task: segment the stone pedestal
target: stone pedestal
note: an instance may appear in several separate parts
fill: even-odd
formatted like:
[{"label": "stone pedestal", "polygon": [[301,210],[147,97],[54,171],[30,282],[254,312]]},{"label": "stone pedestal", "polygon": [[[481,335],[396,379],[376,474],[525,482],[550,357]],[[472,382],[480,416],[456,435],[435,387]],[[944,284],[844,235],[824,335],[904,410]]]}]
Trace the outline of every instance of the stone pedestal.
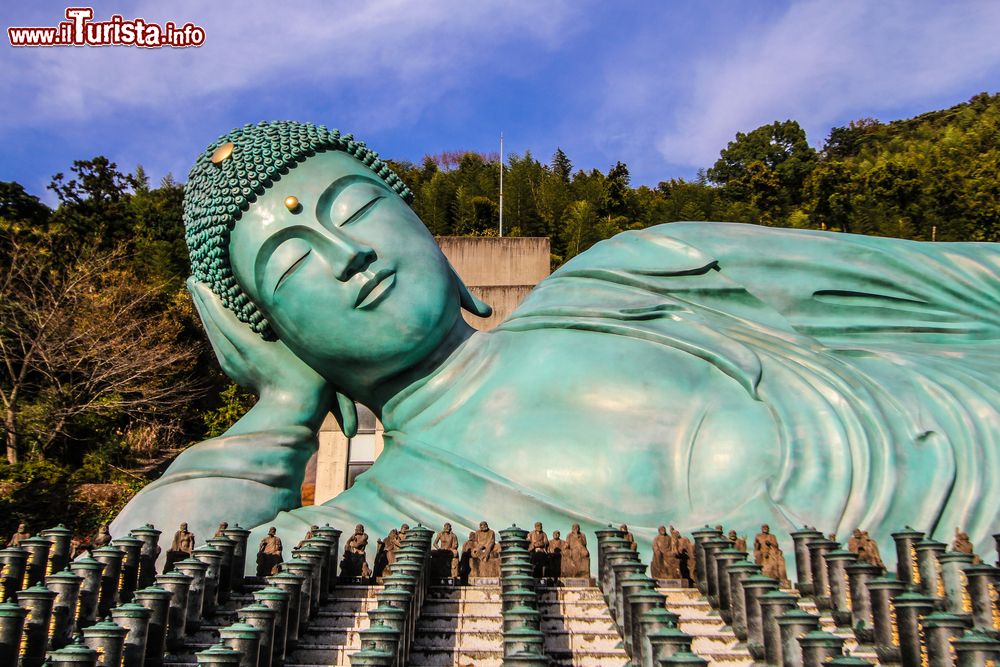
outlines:
[{"label": "stone pedestal", "polygon": [[28,552],[18,547],[9,547],[0,550],[0,573],[2,573],[2,601],[11,600],[16,592],[22,588],[24,582],[28,557]]},{"label": "stone pedestal", "polygon": [[8,601],[0,604],[0,665],[16,665],[20,648],[26,611],[16,603]]},{"label": "stone pedestal", "polygon": [[808,546],[810,542],[816,539],[824,539],[822,533],[814,528],[805,527],[790,533],[793,540],[793,545],[796,567],[796,587],[803,596],[811,597],[813,593],[813,583],[812,570]]},{"label": "stone pedestal", "polygon": [[754,660],[759,662],[765,660],[764,637],[762,611],[760,603],[760,598],[767,593],[778,589],[778,582],[774,579],[761,575],[752,575],[743,580],[745,611],[747,619],[747,648]]},{"label": "stone pedestal", "polygon": [[951,551],[940,555],[939,559],[942,575],[944,610],[964,618],[971,627],[972,602],[969,595],[967,578],[964,569],[973,564],[974,555]]},{"label": "stone pedestal", "polygon": [[69,566],[70,572],[82,578],[79,594],[79,603],[77,611],[77,627],[86,627],[96,622],[98,611],[98,602],[102,585],[101,575],[104,569],[104,564],[89,557],[83,557],[71,562]]},{"label": "stone pedestal", "polygon": [[797,596],[780,590],[775,590],[766,593],[759,598],[758,602],[761,609],[761,619],[765,661],[770,665],[780,667],[783,663],[783,646],[780,626],[777,619],[796,608]]},{"label": "stone pedestal", "polygon": [[198,667],[240,667],[243,655],[227,646],[221,644],[213,646],[206,650],[195,654]]},{"label": "stone pedestal", "polygon": [[857,556],[851,550],[837,549],[826,553],[825,558],[830,598],[830,611],[835,623],[839,627],[851,627],[851,594],[849,578],[846,570],[847,566],[857,562]]},{"label": "stone pedestal", "polygon": [[163,655],[166,650],[167,630],[171,594],[163,588],[156,586],[152,586],[136,591],[134,598],[135,602],[145,607],[150,611],[144,664],[148,667],[159,667],[163,661]]},{"label": "stone pedestal", "polygon": [[803,659],[803,667],[821,667],[832,659],[842,656],[844,639],[834,634],[822,631],[813,631],[800,638],[799,643],[802,649]]},{"label": "stone pedestal", "polygon": [[58,526],[41,531],[40,535],[51,543],[51,547],[49,553],[49,573],[61,572],[67,567],[70,560],[71,549],[72,532],[60,523]]},{"label": "stone pedestal", "polygon": [[217,590],[217,597],[220,604],[228,599],[230,591],[232,590],[233,570],[233,560],[236,547],[236,543],[228,537],[223,536],[206,539],[206,544],[214,548],[223,556],[219,568],[220,569]]},{"label": "stone pedestal", "polygon": [[896,626],[899,639],[900,655],[900,660],[903,667],[922,667],[925,658],[924,651],[926,647],[921,641],[920,622],[921,617],[930,614],[934,609],[934,598],[915,592],[905,592],[895,596],[894,603],[896,614]]},{"label": "stone pedestal", "polygon": [[78,607],[80,588],[84,579],[66,570],[49,576],[45,580],[45,587],[52,591],[56,594],[53,604],[50,638],[51,648],[58,649],[69,644],[72,640],[76,623],[76,612]]},{"label": "stone pedestal", "polygon": [[98,604],[98,614],[102,619],[109,614],[111,609],[118,605],[118,590],[124,553],[115,546],[106,546],[92,550],[92,557],[105,565],[101,577],[101,585]]},{"label": "stone pedestal", "polygon": [[190,634],[198,630],[202,621],[206,576],[208,565],[194,558],[188,558],[174,563],[174,570],[190,578],[187,595],[187,605],[185,633]]},{"label": "stone pedestal", "polygon": [[126,603],[131,601],[138,584],[142,548],[144,543],[139,539],[130,535],[125,537],[113,539],[112,544],[121,550],[124,555],[122,560],[119,599],[121,603]]},{"label": "stone pedestal", "polygon": [[907,526],[904,530],[891,534],[894,541],[897,559],[896,575],[899,580],[908,585],[918,585],[920,578],[915,546],[924,537],[924,533]]},{"label": "stone pedestal", "polygon": [[812,574],[813,598],[818,608],[825,611],[831,609],[831,603],[829,577],[825,558],[826,554],[837,549],[838,544],[820,536],[810,541],[808,545],[810,564]]},{"label": "stone pedestal", "polygon": [[231,576],[230,583],[231,590],[242,590],[243,579],[245,575],[247,562],[247,541],[251,531],[241,527],[237,524],[234,524],[223,531],[223,535],[231,540],[234,545],[230,572]]},{"label": "stone pedestal", "polygon": [[41,667],[45,661],[48,648],[48,632],[51,619],[52,609],[56,593],[40,585],[37,585],[17,592],[17,603],[27,612],[25,616],[20,667]]},{"label": "stone pedestal", "polygon": [[115,623],[126,630],[122,655],[123,659],[122,667],[144,667],[149,621],[151,617],[151,610],[140,604],[131,602],[111,610],[111,617]]},{"label": "stone pedestal", "polygon": [[964,571],[968,586],[968,592],[971,603],[972,624],[975,630],[989,634],[996,634],[1000,629],[997,625],[997,615],[1000,611],[997,607],[998,601],[997,581],[1000,576],[1000,569],[986,564],[965,566]]},{"label": "stone pedestal", "polygon": [[255,603],[242,608],[237,611],[237,616],[241,622],[261,630],[258,662],[257,667],[271,667],[275,639],[276,611],[262,604]]},{"label": "stone pedestal", "polygon": [[[301,595],[304,578],[287,572],[282,572],[265,578],[270,586],[285,592],[288,596],[286,603],[288,610],[286,632],[286,655],[297,645],[300,627]],[[301,619],[301,623],[303,626],[306,619]]]},{"label": "stone pedestal", "polygon": [[28,552],[28,557],[26,565],[26,572],[25,585],[30,587],[43,583],[45,577],[48,573],[49,553],[52,545],[50,541],[40,536],[36,536],[22,540],[19,546]]},{"label": "stone pedestal", "polygon": [[820,618],[797,608],[793,608],[780,616],[776,620],[779,629],[781,648],[782,667],[803,667],[803,654],[799,639],[809,633],[820,629]]},{"label": "stone pedestal", "polygon": [[900,647],[895,625],[896,613],[894,601],[896,597],[904,592],[906,585],[902,582],[892,577],[881,577],[870,580],[867,585],[871,601],[873,622],[873,641],[880,663],[900,663]]},{"label": "stone pedestal", "polygon": [[696,586],[700,593],[707,596],[708,592],[706,573],[706,562],[705,557],[704,544],[707,540],[715,538],[721,538],[722,535],[720,531],[706,525],[702,528],[692,531],[692,536],[694,541],[695,561],[695,573],[693,578]]},{"label": "stone pedestal", "polygon": [[204,588],[202,598],[202,616],[207,618],[214,614],[220,602],[218,588],[220,579],[222,575],[222,568],[223,554],[212,546],[204,545],[194,549],[192,553],[193,558],[203,563],[207,566],[205,573]]},{"label": "stone pedestal", "polygon": [[864,646],[871,645],[874,641],[874,630],[871,601],[868,586],[868,582],[880,576],[882,572],[882,568],[860,561],[845,566],[849,586],[851,614],[851,625],[858,643]]},{"label": "stone pedestal", "polygon": [[[275,612],[274,624],[275,624],[272,652],[273,656],[272,663],[276,665],[283,664],[286,651],[288,632],[289,610],[289,602],[290,594],[286,591],[273,586],[269,586],[252,594],[256,602],[271,609]],[[369,610],[369,617],[372,618],[372,613],[378,609]]]},{"label": "stone pedestal", "polygon": [[718,552],[715,557],[717,573],[718,605],[720,616],[727,625],[732,625],[733,619],[733,608],[730,568],[738,563],[743,562],[746,557],[746,552],[740,551],[732,547],[728,547]]},{"label": "stone pedestal", "polygon": [[86,645],[95,651],[98,656],[97,667],[121,667],[122,663],[125,638],[129,631],[110,620],[105,620],[82,630],[83,640]]},{"label": "stone pedestal", "polygon": [[188,594],[192,578],[175,570],[167,573],[155,576],[156,585],[165,590],[170,594],[168,609],[166,640],[167,650],[174,654],[183,648],[188,606]]},{"label": "stone pedestal", "polygon": [[153,584],[156,573],[156,561],[160,551],[158,544],[161,531],[155,529],[150,523],[132,530],[129,533],[134,537],[141,540],[143,544],[140,551],[140,558],[137,587],[146,588]]},{"label": "stone pedestal", "polygon": [[242,655],[238,667],[257,667],[260,650],[261,631],[254,627],[244,623],[236,623],[219,630],[220,642]]},{"label": "stone pedestal", "polygon": [[967,626],[964,618],[945,612],[935,612],[925,616],[921,621],[928,662],[928,667],[954,667],[954,662],[952,642],[962,636]]},{"label": "stone pedestal", "polygon": [[734,564],[729,565],[727,569],[730,583],[731,620],[730,624],[736,637],[742,642],[747,642],[747,627],[746,604],[743,583],[748,577],[761,574],[761,566],[749,561],[741,561]]},{"label": "stone pedestal", "polygon": [[919,593],[937,600],[943,598],[943,585],[941,567],[939,560],[940,556],[945,553],[947,544],[929,539],[922,539],[914,545],[917,559],[919,579]]}]

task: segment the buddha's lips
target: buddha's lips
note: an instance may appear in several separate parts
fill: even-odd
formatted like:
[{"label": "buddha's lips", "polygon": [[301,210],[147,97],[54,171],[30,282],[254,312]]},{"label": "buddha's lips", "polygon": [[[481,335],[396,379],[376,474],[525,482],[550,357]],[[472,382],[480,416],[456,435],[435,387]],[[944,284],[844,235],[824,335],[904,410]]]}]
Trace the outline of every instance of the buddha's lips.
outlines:
[{"label": "buddha's lips", "polygon": [[364,283],[359,291],[354,308],[364,308],[373,304],[394,284],[394,279],[395,271],[390,269],[382,269]]}]

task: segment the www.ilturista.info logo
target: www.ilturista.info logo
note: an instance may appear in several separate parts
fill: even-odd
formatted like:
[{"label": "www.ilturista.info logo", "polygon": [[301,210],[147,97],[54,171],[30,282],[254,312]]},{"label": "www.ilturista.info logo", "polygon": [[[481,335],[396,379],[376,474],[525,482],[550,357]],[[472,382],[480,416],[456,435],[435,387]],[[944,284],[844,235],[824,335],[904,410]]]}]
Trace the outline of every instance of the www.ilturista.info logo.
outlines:
[{"label": "www.ilturista.info logo", "polygon": [[65,10],[66,20],[53,27],[11,27],[7,29],[10,44],[15,47],[42,46],[134,46],[146,48],[172,47],[179,48],[201,46],[205,40],[205,29],[189,22],[181,26],[169,21],[162,25],[145,21],[141,18],[127,20],[116,14],[106,21],[93,21],[94,11],[89,7],[70,7]]}]

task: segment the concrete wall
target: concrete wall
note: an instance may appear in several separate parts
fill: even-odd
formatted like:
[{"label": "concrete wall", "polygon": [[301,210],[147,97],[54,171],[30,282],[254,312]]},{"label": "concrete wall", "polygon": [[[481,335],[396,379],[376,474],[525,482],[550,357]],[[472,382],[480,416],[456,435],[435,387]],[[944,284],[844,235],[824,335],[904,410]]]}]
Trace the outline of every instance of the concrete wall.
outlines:
[{"label": "concrete wall", "polygon": [[[515,309],[534,286],[549,274],[550,256],[549,238],[509,237],[505,238],[451,237],[437,237],[438,243],[456,271],[473,293],[493,308],[493,316],[484,319],[475,317],[463,312],[467,321],[478,330],[488,330],[500,323]],[[328,415],[319,432],[319,450],[309,472],[315,469],[315,474],[308,476],[302,487],[314,496],[317,505],[334,497],[344,490],[347,474],[349,443],[332,416]],[[376,454],[382,451],[382,424],[376,422]]]}]

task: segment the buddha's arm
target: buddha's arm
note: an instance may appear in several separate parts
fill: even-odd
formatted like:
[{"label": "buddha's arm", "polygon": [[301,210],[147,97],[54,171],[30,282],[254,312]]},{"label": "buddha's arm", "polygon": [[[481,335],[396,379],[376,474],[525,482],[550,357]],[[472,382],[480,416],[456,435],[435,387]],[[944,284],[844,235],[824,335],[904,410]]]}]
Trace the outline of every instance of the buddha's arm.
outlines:
[{"label": "buddha's arm", "polygon": [[300,489],[306,464],[317,447],[317,432],[330,405],[330,391],[324,381],[279,342],[265,342],[222,306],[217,297],[201,285],[189,284],[194,301],[223,370],[238,383],[256,389],[260,397],[256,405],[221,436],[190,447],[179,455],[160,479],[143,489],[114,520],[113,529],[117,535],[148,522],[162,528],[185,521],[197,532],[209,535],[214,524],[223,520],[251,527],[269,521],[279,512],[300,506]]}]

